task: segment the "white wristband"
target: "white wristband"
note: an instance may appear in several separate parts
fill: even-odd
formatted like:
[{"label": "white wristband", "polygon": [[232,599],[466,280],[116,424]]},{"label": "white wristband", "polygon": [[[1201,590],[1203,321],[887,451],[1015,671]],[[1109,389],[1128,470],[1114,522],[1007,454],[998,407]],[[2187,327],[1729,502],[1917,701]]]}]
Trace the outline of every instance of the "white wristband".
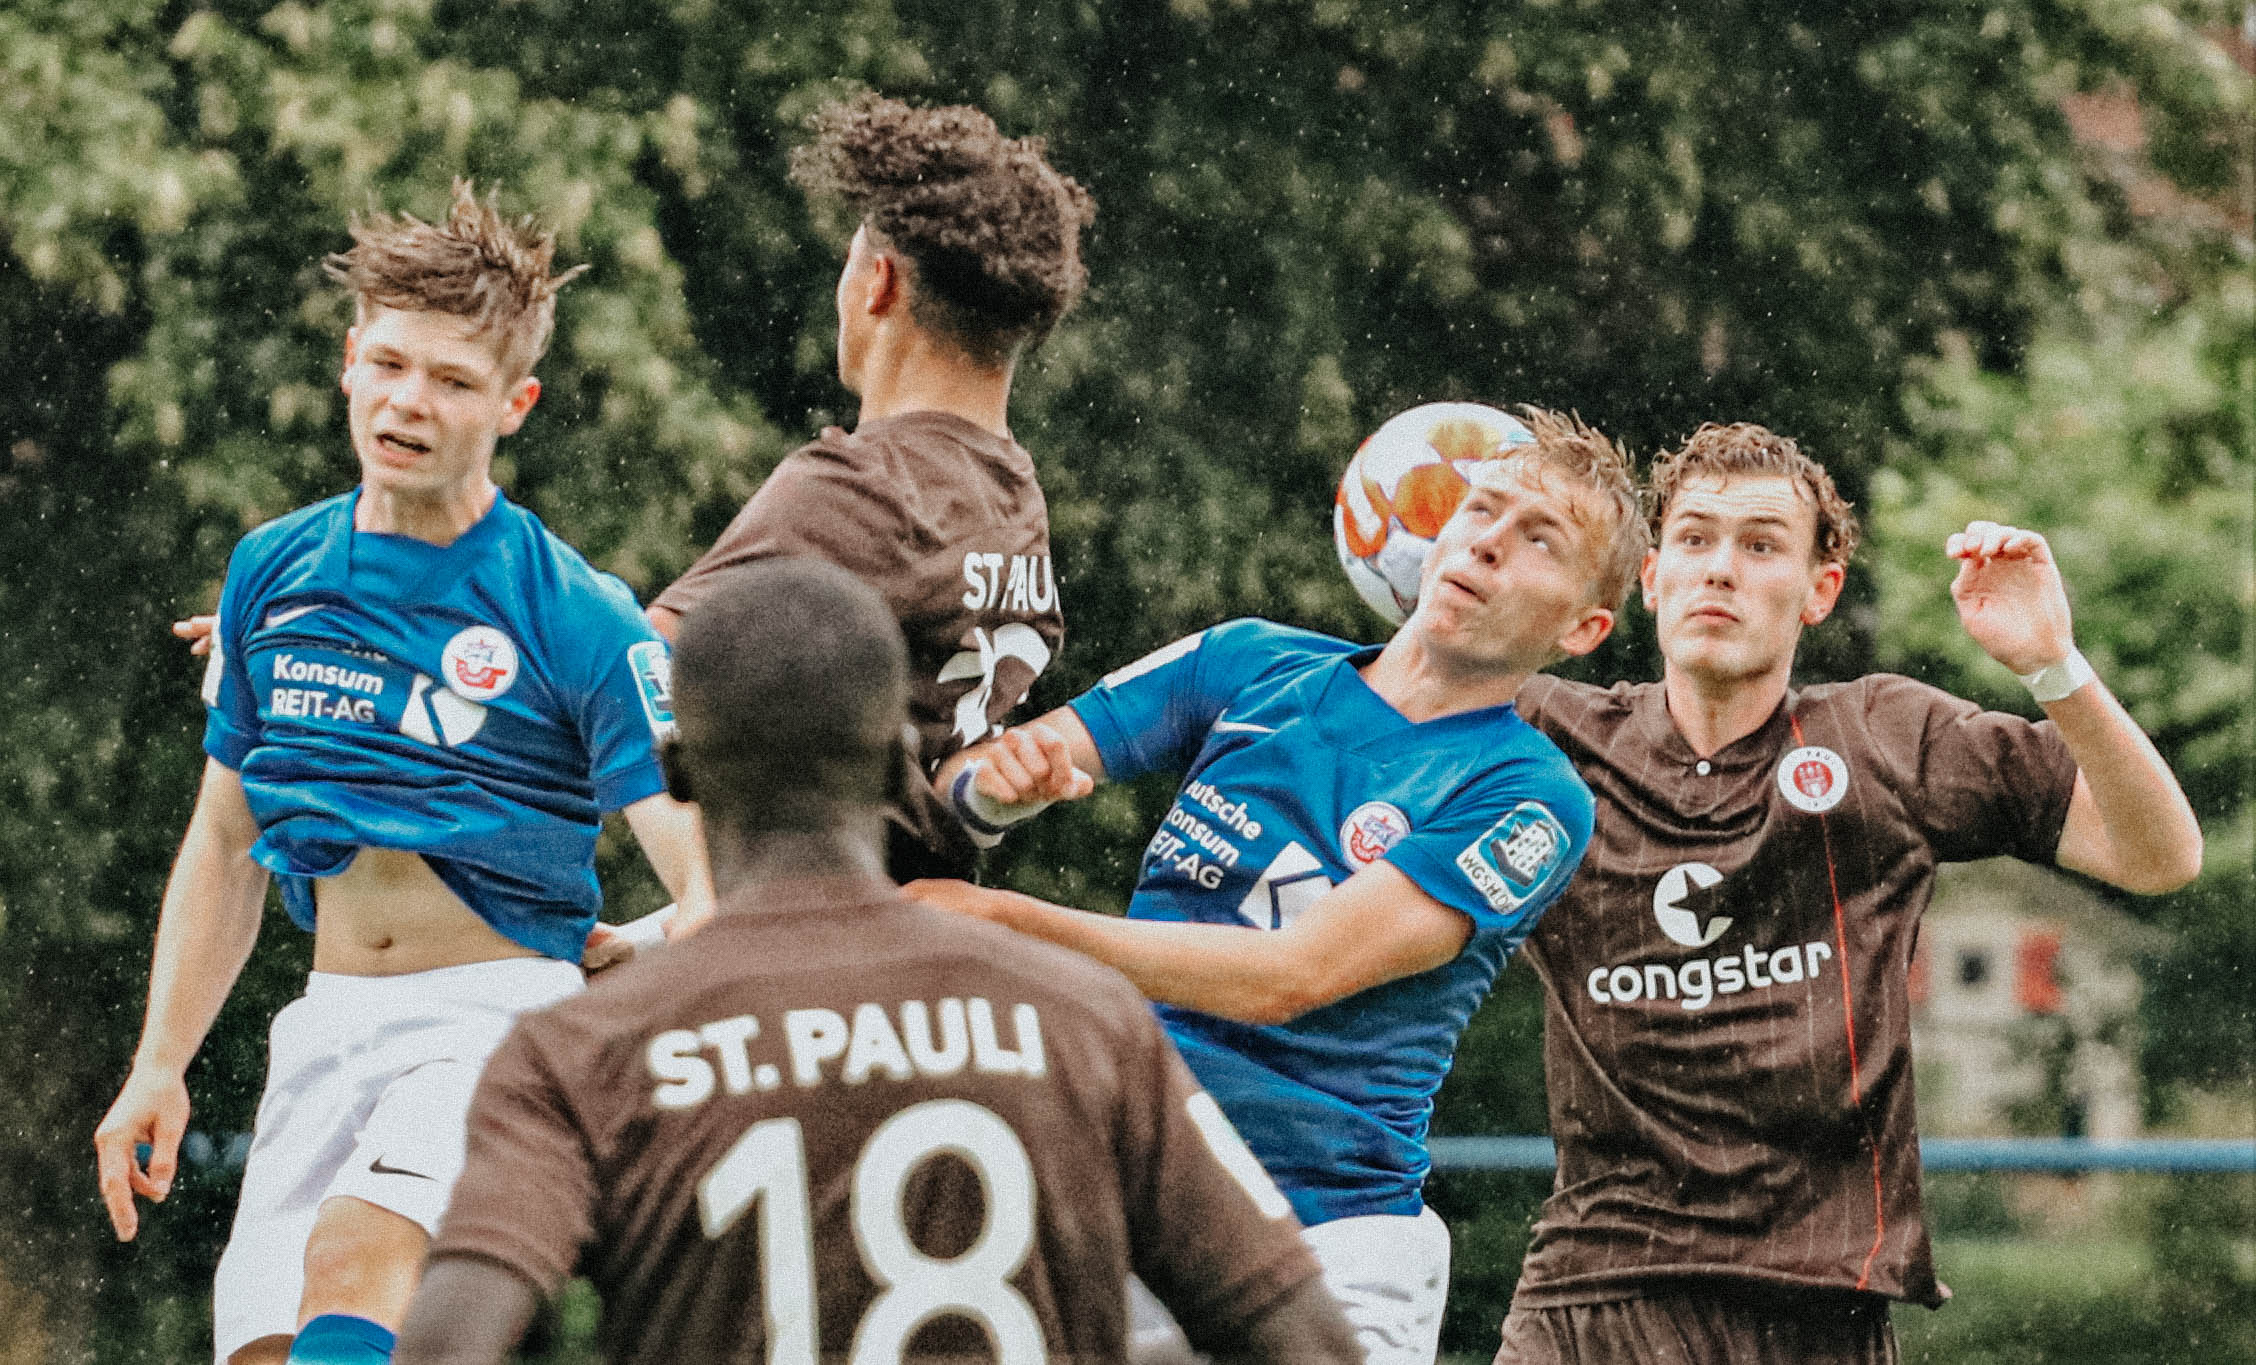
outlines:
[{"label": "white wristband", "polygon": [[994,800],[977,789],[976,778],[988,765],[984,758],[971,760],[958,773],[950,786],[949,800],[975,843],[982,848],[990,848],[999,842],[1007,827],[1033,817],[1054,803],[1049,799],[1007,804]]},{"label": "white wristband", "polygon": [[2060,661],[2038,671],[2017,675],[2040,704],[2061,701],[2096,678],[2096,673],[2079,650],[2072,648],[2067,656]]}]

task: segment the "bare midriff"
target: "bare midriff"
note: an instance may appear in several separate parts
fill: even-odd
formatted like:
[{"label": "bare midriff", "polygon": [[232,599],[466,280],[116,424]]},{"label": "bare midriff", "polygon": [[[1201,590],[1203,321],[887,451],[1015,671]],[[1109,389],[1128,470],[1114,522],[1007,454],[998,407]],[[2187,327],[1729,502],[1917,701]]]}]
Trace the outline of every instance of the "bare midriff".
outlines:
[{"label": "bare midriff", "polygon": [[396,975],[498,959],[541,956],[497,932],[455,895],[419,855],[405,851],[363,848],[345,873],[315,881],[317,918],[313,967],[317,972],[366,976]]}]

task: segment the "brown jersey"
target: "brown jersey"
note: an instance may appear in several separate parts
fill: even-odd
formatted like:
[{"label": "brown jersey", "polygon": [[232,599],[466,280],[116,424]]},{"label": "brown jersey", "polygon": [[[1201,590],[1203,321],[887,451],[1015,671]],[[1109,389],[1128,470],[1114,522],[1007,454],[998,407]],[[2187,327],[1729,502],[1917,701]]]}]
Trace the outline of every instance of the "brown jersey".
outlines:
[{"label": "brown jersey", "polygon": [[1759,730],[1702,761],[1672,725],[1660,683],[1599,688],[1539,677],[1519,693],[1519,710],[1574,760],[1598,800],[1595,832],[1583,867],[1524,947],[1546,990],[1545,1072],[1559,1174],[1536,1227],[1515,1301],[1536,1307],[1622,1298],[1657,1280],[1710,1276],[1872,1292],[1931,1304],[1940,1300],[1922,1215],[1910,1052],[1907,968],[1938,863],[2004,855],[2051,863],[2064,823],[2076,767],[2052,725],[1989,711],[1906,677],[1877,675],[1793,692]]},{"label": "brown jersey", "polygon": [[976,852],[957,820],[931,789],[927,774],[957,749],[994,735],[1046,667],[1062,641],[1064,622],[1051,562],[1046,505],[1030,455],[1014,442],[953,414],[919,411],[865,423],[852,433],[833,427],[783,460],[706,554],[660,596],[654,605],[685,615],[709,591],[717,571],[765,558],[800,555],[823,558],[856,574],[884,596],[907,640],[911,680],[909,710],[921,744],[895,819],[889,860],[896,880],[969,874]]},{"label": "brown jersey", "polygon": [[879,1359],[1122,1362],[1131,1269],[1193,1333],[1262,1313],[1318,1272],[1287,1205],[1173,1051],[1145,1002],[1123,977],[1079,955],[907,901],[890,885],[810,882],[740,897],[693,940],[622,968],[578,997],[523,1018],[485,1069],[471,1112],[467,1164],[432,1253],[490,1258],[551,1294],[577,1266],[600,1290],[606,1358],[622,1362],[734,1361]]}]

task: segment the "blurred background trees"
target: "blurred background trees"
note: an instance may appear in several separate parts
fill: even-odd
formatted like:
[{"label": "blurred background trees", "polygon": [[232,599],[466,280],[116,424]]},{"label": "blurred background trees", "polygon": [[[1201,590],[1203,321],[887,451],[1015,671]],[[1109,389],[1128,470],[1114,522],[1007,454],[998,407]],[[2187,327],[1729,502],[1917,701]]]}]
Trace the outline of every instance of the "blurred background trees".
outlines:
[{"label": "blurred background trees", "polygon": [[[1090,4],[907,0],[639,5],[607,0],[14,0],[0,11],[0,854],[0,1359],[167,1359],[191,1355],[233,1191],[217,1166],[189,1179],[133,1250],[106,1245],[86,1145],[136,1037],[154,910],[199,766],[195,670],[163,623],[212,602],[228,548],[246,528],[353,480],[334,383],[348,304],[317,275],[351,211],[375,205],[436,214],[455,173],[501,184],[507,208],[541,213],[593,272],[566,292],[542,404],[500,462],[510,492],[647,595],[695,557],[783,451],[854,409],[831,375],[831,288],[843,235],[782,178],[803,115],[861,85],[924,102],[976,101],[1014,133],[1035,132],[1099,200],[1089,303],[1023,370],[1014,422],[1049,488],[1070,639],[1034,701],[1051,705],[1147,647],[1238,612],[1375,637],[1330,559],[1329,497],[1354,442],[1402,406],[1447,397],[1571,407],[1647,454],[1710,418],[1758,420],[1803,438],[1867,510],[1874,538],[1845,615],[1806,644],[1811,679],[1888,665],[2011,708],[2027,702],[1956,633],[1938,545],[1953,521],[1998,514],[2048,530],[2069,572],[2085,647],[2179,767],[2211,832],[2211,873],[2189,893],[2140,906],[2178,945],[2148,965],[2151,1107],[2167,1114],[2198,1086],[2248,1094],[2256,968],[2250,897],[2252,367],[2249,81],[2229,54],[2244,7],[2221,0],[1637,4],[1182,0]],[[1117,907],[1163,792],[1133,788],[1037,823],[994,869],[1020,886]],[[1543,1110],[1527,974],[1513,971],[1467,1042],[1441,1121],[1451,1131],[1538,1131]],[[306,966],[302,936],[273,931],[191,1077],[200,1131],[247,1128],[270,1016]],[[1437,1187],[1461,1231],[1455,1335],[1476,1347],[1503,1303],[1536,1180]],[[1586,675],[1650,671],[1650,631],[1637,613]],[[2075,135],[2095,109],[2130,110],[2136,136]],[[656,895],[613,860],[622,915]]]}]

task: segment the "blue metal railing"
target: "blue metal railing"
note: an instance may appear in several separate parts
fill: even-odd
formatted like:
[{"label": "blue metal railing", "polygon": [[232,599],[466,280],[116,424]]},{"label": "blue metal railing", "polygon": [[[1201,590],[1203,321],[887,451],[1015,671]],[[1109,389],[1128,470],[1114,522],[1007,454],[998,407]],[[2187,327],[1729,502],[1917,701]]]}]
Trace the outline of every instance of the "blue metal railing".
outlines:
[{"label": "blue metal railing", "polygon": [[[2256,1137],[2213,1140],[2164,1139],[2104,1140],[2085,1138],[1928,1138],[1921,1141],[1922,1164],[1926,1171],[2006,1171],[2076,1173],[2087,1172],[2256,1173]],[[1434,1137],[1429,1143],[1435,1169],[1445,1171],[1551,1170],[1556,1163],[1552,1139],[1540,1136],[1485,1136],[1481,1137]]]}]

